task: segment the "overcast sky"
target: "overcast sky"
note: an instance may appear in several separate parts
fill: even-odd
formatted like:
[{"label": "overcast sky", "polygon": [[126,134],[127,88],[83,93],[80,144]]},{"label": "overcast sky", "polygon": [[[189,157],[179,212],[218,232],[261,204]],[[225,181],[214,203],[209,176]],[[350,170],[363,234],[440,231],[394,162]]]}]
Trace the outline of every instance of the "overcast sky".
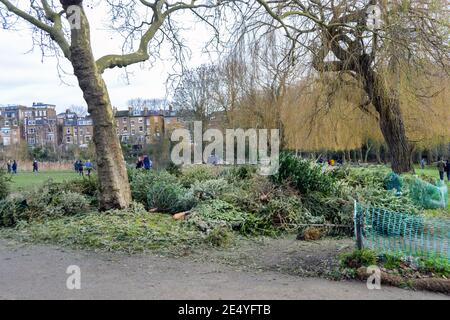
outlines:
[{"label": "overcast sky", "polygon": [[[8,31],[0,29],[0,105],[15,104],[30,105],[34,102],[40,102],[56,104],[58,111],[63,111],[71,105],[86,105],[83,99],[81,91],[78,87],[76,79],[73,75],[63,75],[64,84],[58,75],[56,58],[45,58],[43,62],[41,54],[38,50],[29,54],[32,45],[30,31],[25,25],[18,31]],[[106,70],[104,75],[113,105],[121,109],[125,108],[129,99],[138,97],[145,98],[165,98],[166,94],[165,82],[169,74],[173,72],[173,61],[166,60],[153,64],[137,65],[127,68],[131,72],[130,83],[125,80],[124,73],[121,69]],[[90,19],[94,54],[97,58],[105,54],[120,53],[122,40],[106,28],[107,17],[104,10],[100,6],[86,10]],[[191,32],[185,32],[184,37],[192,51],[192,57],[189,62],[191,67],[210,61],[211,57],[202,53],[203,43],[208,37],[208,30],[200,25],[189,22]],[[62,60],[64,70],[73,73],[70,63]],[[169,60],[170,52],[166,49],[164,55]]]}]

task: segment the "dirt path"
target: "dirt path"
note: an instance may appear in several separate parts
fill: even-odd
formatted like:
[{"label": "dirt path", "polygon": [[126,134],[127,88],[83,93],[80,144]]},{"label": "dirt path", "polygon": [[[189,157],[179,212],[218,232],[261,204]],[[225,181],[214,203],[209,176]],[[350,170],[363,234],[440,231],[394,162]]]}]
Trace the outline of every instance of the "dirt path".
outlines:
[{"label": "dirt path", "polygon": [[[424,292],[414,292],[396,288],[384,287],[380,290],[371,291],[366,288],[365,284],[357,282],[338,282],[315,278],[306,278],[269,270],[249,271],[235,265],[228,265],[214,261],[195,261],[192,257],[176,258],[161,257],[157,255],[129,255],[113,253],[98,253],[87,251],[78,251],[49,246],[26,245],[0,240],[0,299],[7,299],[446,299],[450,297]],[[66,285],[67,275],[66,270],[69,265],[78,265],[81,269],[81,290],[67,290]]]}]

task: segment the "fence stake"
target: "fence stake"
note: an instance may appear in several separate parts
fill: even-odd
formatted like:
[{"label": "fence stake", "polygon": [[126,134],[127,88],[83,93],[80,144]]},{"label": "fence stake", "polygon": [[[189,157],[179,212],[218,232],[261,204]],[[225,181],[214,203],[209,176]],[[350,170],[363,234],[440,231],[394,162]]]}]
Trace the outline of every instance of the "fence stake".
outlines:
[{"label": "fence stake", "polygon": [[354,203],[354,209],[355,225],[356,243],[359,250],[363,249],[362,233],[361,216],[360,212],[358,212],[356,200]]}]

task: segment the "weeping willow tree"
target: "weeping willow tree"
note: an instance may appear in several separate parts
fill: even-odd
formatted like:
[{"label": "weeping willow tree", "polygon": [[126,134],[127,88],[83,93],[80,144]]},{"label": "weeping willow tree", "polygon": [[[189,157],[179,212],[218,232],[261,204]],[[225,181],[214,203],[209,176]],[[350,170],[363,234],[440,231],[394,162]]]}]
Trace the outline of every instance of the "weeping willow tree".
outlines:
[{"label": "weeping willow tree", "polygon": [[450,98],[450,76],[435,66],[430,66],[420,72],[409,69],[405,65],[401,74],[399,87],[400,93],[400,103],[405,120],[406,134],[416,149],[423,149],[435,147],[439,145],[450,143],[450,108],[449,104]]},{"label": "weeping willow tree", "polygon": [[447,5],[446,1],[440,0],[429,1],[425,0],[410,1],[406,0],[388,1],[339,0],[335,1],[289,0],[275,1],[257,0],[270,19],[265,21],[260,15],[249,24],[254,24],[259,20],[264,27],[268,25],[275,30],[282,30],[293,43],[293,52],[303,52],[302,59],[311,61],[311,69],[321,75],[331,73],[352,78],[355,86],[364,92],[364,98],[360,101],[358,106],[361,110],[376,113],[379,127],[390,150],[392,169],[398,173],[413,171],[411,159],[412,147],[407,135],[401,104],[401,77],[402,69],[422,71],[428,66],[436,66],[448,72],[449,68],[449,30]]},{"label": "weeping willow tree", "polygon": [[[365,146],[366,151],[365,160],[371,148],[380,159],[380,148],[385,142],[379,124],[379,115],[370,107],[362,108],[360,103],[365,97],[365,92],[353,78],[344,74],[340,75],[332,73],[320,74],[313,72],[294,83],[287,84],[281,109],[275,107],[270,88],[253,85],[260,82],[251,71],[255,65],[245,66],[239,63],[239,85],[233,94],[239,98],[234,100],[233,117],[234,121],[232,125],[236,127],[251,127],[278,128],[277,119],[281,116],[284,132],[284,147],[291,150],[315,151],[342,151],[357,150]],[[398,87],[401,111],[404,119],[405,131],[408,141],[416,148],[431,147],[450,142],[450,108],[448,108],[450,78],[440,70],[431,66],[425,71],[410,70],[405,65],[400,74]],[[234,66],[237,60],[232,59]],[[245,81],[246,77],[253,81]]]},{"label": "weeping willow tree", "polygon": [[331,77],[324,78],[309,78],[296,85],[289,88],[286,106],[282,115],[285,131],[286,146],[290,149],[312,151],[326,150],[335,151],[344,151],[358,149],[369,140],[381,142],[383,139],[375,116],[360,109],[358,104],[361,98],[362,93],[357,90],[344,89]]},{"label": "weeping willow tree", "polygon": [[[312,151],[325,150],[340,151],[358,149],[368,141],[378,144],[385,142],[378,123],[379,119],[377,114],[369,109],[361,109],[359,103],[364,95],[364,90],[355,86],[353,82],[348,82],[347,86],[341,85],[348,80],[344,78],[336,79],[330,74],[324,77],[312,76],[289,88],[286,106],[283,112],[283,119],[285,130],[286,146],[291,149],[306,150]],[[401,73],[399,88],[399,100],[405,126],[405,132],[410,144],[417,148],[431,147],[450,142],[450,109],[448,105],[450,92],[449,79],[443,72],[436,71],[426,77],[422,74],[412,73],[405,67]]]},{"label": "weeping willow tree", "polygon": [[[257,42],[244,43],[245,48],[240,48],[224,59],[220,70],[232,71],[225,82],[232,90],[224,92],[223,97],[230,91],[230,98],[225,100],[232,102],[233,107],[228,110],[234,127],[279,128],[283,131],[283,146],[288,149],[311,151],[319,151],[323,150],[338,151],[360,150],[364,145],[366,159],[372,148],[380,162],[380,147],[386,144],[380,125],[380,115],[367,98],[367,93],[362,83],[349,73],[327,72],[321,73],[307,67],[297,60],[293,66],[286,62],[285,54],[289,49],[288,45],[274,44],[273,32],[258,38]],[[411,67],[406,63],[402,63],[396,73],[386,72],[382,75],[386,86],[396,89],[405,136],[411,149],[423,146],[430,146],[449,141],[449,119],[450,108],[448,108],[449,78],[447,74],[433,64],[421,68]],[[269,38],[273,48],[267,49],[266,42]],[[280,87],[283,90],[272,90]]]}]

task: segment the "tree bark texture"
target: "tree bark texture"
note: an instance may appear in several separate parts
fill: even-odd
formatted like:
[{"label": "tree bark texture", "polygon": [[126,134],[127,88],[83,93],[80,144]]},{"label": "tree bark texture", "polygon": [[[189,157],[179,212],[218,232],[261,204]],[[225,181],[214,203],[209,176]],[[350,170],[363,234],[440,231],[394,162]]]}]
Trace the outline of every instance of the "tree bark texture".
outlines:
[{"label": "tree bark texture", "polygon": [[71,61],[77,78],[85,100],[88,105],[88,110],[92,118],[94,130],[93,135],[97,159],[99,187],[99,210],[105,210],[128,207],[131,201],[131,195],[126,166],[118,137],[116,133],[116,126],[112,106],[107,88],[93,56],[90,38],[90,30],[88,21],[82,8],[81,11],[81,29],[72,29],[71,56]]},{"label": "tree bark texture", "polygon": [[400,103],[398,97],[394,94],[390,94],[386,89],[376,73],[369,66],[362,62],[360,68],[362,70],[365,90],[372,102],[379,116],[379,123],[381,131],[388,147],[391,158],[391,167],[394,172],[399,174],[413,171],[411,156],[411,149],[407,140],[405,127],[400,107]]}]

